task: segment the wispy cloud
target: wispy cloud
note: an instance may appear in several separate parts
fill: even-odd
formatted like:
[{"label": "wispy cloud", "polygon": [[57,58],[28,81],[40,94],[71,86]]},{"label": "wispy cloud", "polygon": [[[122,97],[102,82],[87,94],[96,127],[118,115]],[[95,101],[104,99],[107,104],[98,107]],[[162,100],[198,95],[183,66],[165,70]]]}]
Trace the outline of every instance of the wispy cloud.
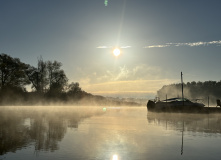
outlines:
[{"label": "wispy cloud", "polygon": [[138,80],[120,81],[112,81],[94,84],[92,84],[84,85],[82,88],[91,93],[97,93],[95,94],[101,93],[105,94],[116,93],[122,93],[120,92],[127,93],[135,93],[133,94],[140,93],[155,93],[156,95],[157,90],[158,90],[164,85],[165,85],[177,82],[177,79],[161,79],[157,80]]},{"label": "wispy cloud", "polygon": [[177,47],[182,46],[188,46],[192,47],[201,46],[207,46],[212,45],[221,46],[221,40],[217,41],[203,42],[202,41],[196,42],[178,43],[168,43],[160,45],[151,45],[143,47],[145,48],[163,48],[173,46]]},{"label": "wispy cloud", "polygon": [[122,46],[119,48],[131,48],[131,46]]},{"label": "wispy cloud", "polygon": [[[97,74],[96,80],[98,81],[96,82],[109,81],[115,81],[130,80],[153,79],[157,79],[161,77],[159,77],[163,72],[165,73],[160,67],[154,66],[149,66],[145,64],[139,64],[139,65],[131,67],[123,66],[109,70],[109,69],[99,74]],[[96,77],[92,78],[95,79],[95,78]]]},{"label": "wispy cloud", "polygon": [[[99,46],[95,48],[101,49],[112,48],[113,48],[113,46]],[[124,49],[131,48],[131,46],[127,45],[125,46],[121,46],[120,48]]]},{"label": "wispy cloud", "polygon": [[171,46],[167,44],[165,45],[156,45],[146,46],[143,48],[162,48]]},{"label": "wispy cloud", "polygon": [[90,93],[95,94],[110,95],[119,93],[120,94],[130,94],[137,95],[140,93],[144,94],[151,93],[155,95],[157,91],[158,90],[164,85],[170,84],[172,83],[179,82],[179,79],[165,79],[161,76],[163,71],[165,74],[165,71],[158,67],[150,66],[149,66],[145,64],[139,64],[139,65],[132,67],[123,66],[109,70],[111,69],[105,70],[97,70],[95,74],[95,72],[82,76],[83,77],[77,81],[80,82],[82,89]]},{"label": "wispy cloud", "polygon": [[101,49],[112,48],[112,46],[99,46],[95,48]]}]

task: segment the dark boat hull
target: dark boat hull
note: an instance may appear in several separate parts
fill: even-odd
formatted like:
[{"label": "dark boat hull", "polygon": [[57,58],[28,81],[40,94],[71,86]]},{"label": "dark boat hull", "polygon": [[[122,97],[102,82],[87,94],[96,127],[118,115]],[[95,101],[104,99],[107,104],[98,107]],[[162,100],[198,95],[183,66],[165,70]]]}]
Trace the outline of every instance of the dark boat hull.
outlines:
[{"label": "dark boat hull", "polygon": [[195,109],[194,107],[194,109],[178,108],[170,108],[154,109],[148,109],[148,111],[153,112],[166,112],[181,113],[221,113],[221,108],[207,107],[206,107],[199,109]]},{"label": "dark boat hull", "polygon": [[153,112],[166,112],[183,113],[221,113],[221,107],[203,107],[196,105],[183,106],[177,105],[171,105],[167,104],[169,105],[162,104],[164,105],[156,104],[156,103],[152,101],[148,101],[147,106],[148,111]]}]

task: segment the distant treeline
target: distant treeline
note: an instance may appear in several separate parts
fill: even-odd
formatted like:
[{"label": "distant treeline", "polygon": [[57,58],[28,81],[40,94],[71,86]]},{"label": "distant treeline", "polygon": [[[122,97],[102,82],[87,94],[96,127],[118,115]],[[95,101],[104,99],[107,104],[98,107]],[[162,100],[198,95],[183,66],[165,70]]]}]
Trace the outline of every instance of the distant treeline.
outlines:
[{"label": "distant treeline", "polygon": [[[48,105],[52,104],[69,105],[137,105],[136,103],[128,102],[117,101],[100,96],[95,96],[82,90],[78,82],[74,82],[68,83],[68,79],[62,67],[62,63],[57,61],[44,61],[42,57],[38,58],[37,63],[37,67],[32,66],[28,64],[21,62],[19,58],[14,58],[6,54],[2,53],[0,56],[0,105]],[[32,90],[31,92],[26,91],[27,86],[31,86]]]},{"label": "distant treeline", "polygon": [[[205,105],[206,104],[207,106],[208,102],[208,96],[211,105],[215,105],[216,103],[216,99],[221,99],[221,81],[207,81],[203,82],[199,81],[198,82],[192,81],[194,82],[188,82],[183,84],[184,97],[190,99],[202,99]],[[182,97],[182,92],[181,83],[177,84],[175,84],[167,85],[163,86],[160,90],[158,90],[157,94],[160,99],[166,99],[166,97],[167,95],[167,98],[178,97]]]}]

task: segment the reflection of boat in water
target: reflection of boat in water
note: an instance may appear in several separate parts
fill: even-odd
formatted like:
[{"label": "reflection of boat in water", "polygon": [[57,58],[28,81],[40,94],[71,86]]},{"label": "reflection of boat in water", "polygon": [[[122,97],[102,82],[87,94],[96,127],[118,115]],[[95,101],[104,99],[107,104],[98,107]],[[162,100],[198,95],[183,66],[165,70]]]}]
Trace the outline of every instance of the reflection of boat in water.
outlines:
[{"label": "reflection of boat in water", "polygon": [[166,113],[164,112],[160,113],[152,112],[148,112],[147,115],[147,121],[148,125],[151,125],[160,128],[164,130],[168,130],[171,135],[172,132],[176,132],[176,134],[180,136],[179,137],[181,141],[177,141],[177,142],[181,142],[181,155],[185,154],[189,155],[188,154],[192,151],[187,148],[189,148],[188,144],[185,148],[185,141],[189,142],[191,135],[194,137],[202,137],[202,139],[205,139],[205,137],[220,137],[221,133],[221,118],[220,114],[199,114],[193,113],[195,114],[187,113],[188,114],[182,113]]},{"label": "reflection of boat in water", "polygon": [[190,132],[200,134],[214,135],[215,136],[216,136],[218,132],[220,136],[221,134],[221,118],[220,114],[201,114],[193,113],[195,114],[187,113],[167,113],[163,112],[159,113],[153,112],[148,112],[147,115],[147,120],[148,124],[165,128],[165,130],[170,130],[183,132],[183,122],[184,124],[184,129],[186,132]]}]

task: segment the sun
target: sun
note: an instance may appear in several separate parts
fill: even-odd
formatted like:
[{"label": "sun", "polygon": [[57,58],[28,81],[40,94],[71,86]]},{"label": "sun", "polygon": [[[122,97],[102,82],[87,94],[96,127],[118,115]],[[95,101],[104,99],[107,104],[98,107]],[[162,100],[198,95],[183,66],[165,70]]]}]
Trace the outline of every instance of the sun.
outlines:
[{"label": "sun", "polygon": [[116,57],[120,55],[121,52],[120,49],[116,48],[113,50],[114,57],[115,55]]}]

